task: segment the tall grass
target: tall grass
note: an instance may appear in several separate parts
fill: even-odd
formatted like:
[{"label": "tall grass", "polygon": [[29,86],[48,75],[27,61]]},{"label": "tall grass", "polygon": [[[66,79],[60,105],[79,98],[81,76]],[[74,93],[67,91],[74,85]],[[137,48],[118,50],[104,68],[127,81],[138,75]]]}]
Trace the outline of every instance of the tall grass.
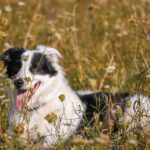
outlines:
[{"label": "tall grass", "polygon": [[[150,83],[149,78],[150,69],[149,65],[150,57],[150,0],[128,0],[124,1],[112,0],[60,0],[40,0],[27,0],[20,4],[18,0],[8,0],[6,1],[0,1],[0,45],[1,53],[5,51],[9,46],[13,47],[22,46],[28,49],[35,49],[36,46],[40,44],[45,44],[56,48],[62,53],[63,57],[61,64],[65,69],[66,75],[73,89],[90,89],[96,92],[100,91],[116,93],[117,92],[128,92],[132,93],[139,92],[150,96],[149,87]],[[149,144],[150,140],[148,135],[145,131],[138,129],[132,132],[126,132],[122,138],[119,131],[118,133],[104,135],[97,132],[100,127],[102,123],[94,124],[94,127],[86,127],[85,130],[89,132],[93,138],[91,139],[85,139],[79,138],[72,140],[72,139],[65,143],[63,141],[55,148],[60,149],[141,149],[149,149]],[[8,139],[7,132],[7,117],[8,103],[9,103],[4,84],[10,84],[8,80],[6,79],[3,65],[1,62],[0,69],[1,73],[0,90],[0,149],[41,149],[35,144],[24,145],[20,138]],[[116,69],[111,72],[107,72],[106,69],[109,66],[115,66]]]}]

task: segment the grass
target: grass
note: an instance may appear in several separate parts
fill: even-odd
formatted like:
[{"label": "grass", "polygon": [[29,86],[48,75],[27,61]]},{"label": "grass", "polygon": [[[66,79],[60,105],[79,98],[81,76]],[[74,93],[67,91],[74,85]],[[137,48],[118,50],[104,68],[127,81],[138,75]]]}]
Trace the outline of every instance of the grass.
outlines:
[{"label": "grass", "polygon": [[[150,70],[149,64],[150,60],[150,12],[150,0],[128,0],[124,1],[112,0],[61,0],[46,0],[42,1],[34,0],[24,0],[24,5],[19,5],[18,0],[9,0],[5,1],[0,1],[0,45],[1,53],[5,51],[10,45],[15,47],[20,46],[29,49],[35,49],[36,46],[40,44],[46,44],[59,50],[63,57],[60,63],[65,69],[66,75],[72,88],[76,90],[81,89],[90,89],[94,91],[100,91],[116,93],[117,92],[128,92],[132,93],[139,92],[149,96],[150,94],[149,90],[150,86],[149,76]],[[128,149],[150,149],[149,143],[150,141],[148,134],[141,130],[140,129],[132,132],[126,132],[124,136],[122,137],[119,132],[112,135],[114,136],[97,134],[97,130],[91,127],[87,127],[86,130],[91,133],[93,138],[91,140],[75,139],[72,144],[70,139],[67,143],[61,142],[55,149],[117,149],[121,150]],[[8,84],[2,72],[1,74],[0,91],[1,98],[0,103],[0,149],[40,149],[38,146],[26,145],[18,138],[9,140],[7,136],[7,114],[8,106],[7,95],[4,84]],[[106,68],[111,65],[117,68],[111,73],[107,73]],[[2,62],[0,69],[4,73]],[[95,124],[95,128],[100,126]]]}]

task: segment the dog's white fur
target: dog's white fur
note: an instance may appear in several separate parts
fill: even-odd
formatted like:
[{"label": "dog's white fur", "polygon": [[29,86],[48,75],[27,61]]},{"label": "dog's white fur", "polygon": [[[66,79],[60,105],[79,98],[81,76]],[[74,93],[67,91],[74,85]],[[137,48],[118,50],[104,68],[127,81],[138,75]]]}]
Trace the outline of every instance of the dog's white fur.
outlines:
[{"label": "dog's white fur", "polygon": [[[65,140],[75,132],[79,125],[83,117],[83,113],[85,112],[86,108],[85,104],[80,100],[77,94],[81,95],[88,94],[92,93],[92,91],[80,91],[76,94],[70,87],[66,79],[65,80],[63,69],[58,65],[59,59],[61,55],[56,49],[39,45],[36,51],[27,51],[23,53],[23,57],[28,57],[27,61],[22,61],[23,65],[21,69],[17,74],[17,78],[23,78],[28,77],[32,79],[31,83],[24,85],[29,88],[34,86],[37,82],[41,81],[40,86],[31,98],[27,105],[28,110],[31,110],[25,118],[23,113],[19,111],[16,107],[15,102],[15,89],[13,93],[10,92],[9,88],[7,88],[9,93],[10,101],[8,117],[9,123],[8,134],[11,135],[13,127],[19,125],[23,123],[25,130],[21,137],[27,140],[28,134],[29,133],[30,138],[37,139],[37,133],[39,132],[41,137],[44,139],[41,141],[41,145],[46,146],[50,146],[57,143],[58,139],[60,138]],[[33,54],[39,52],[45,54],[51,63],[53,67],[57,70],[58,74],[51,78],[47,75],[33,75],[29,70],[29,68]],[[134,109],[135,103],[138,99],[138,95],[134,95],[130,97],[132,103],[130,108],[127,108],[124,114],[122,119],[128,122],[132,122],[131,126],[135,126],[136,121],[131,121],[135,113]],[[140,99],[144,100],[142,102],[144,110],[150,117],[150,112],[149,108],[150,104],[147,98],[140,95]],[[57,119],[55,123],[50,123],[44,118],[48,115],[53,113],[57,115]],[[149,118],[147,119],[143,118],[143,126],[148,122]],[[59,97],[60,95],[64,95],[65,98],[62,102]]]},{"label": "dog's white fur", "polygon": [[[22,55],[28,57],[28,60],[23,62],[23,66],[17,75],[18,78],[31,77],[32,81],[28,86],[33,87],[36,82],[41,81],[41,83],[38,89],[35,93],[31,98],[27,105],[28,109],[33,109],[28,115],[29,123],[27,123],[23,116],[23,113],[18,111],[15,104],[13,95],[11,95],[9,90],[10,103],[8,116],[9,120],[9,126],[8,131],[9,135],[11,135],[13,127],[23,123],[25,126],[25,131],[21,138],[27,139],[28,130],[30,131],[30,135],[35,141],[37,136],[38,131],[44,139],[42,145],[47,146],[54,144],[58,141],[58,138],[66,139],[75,132],[78,127],[84,111],[87,108],[82,103],[79,98],[75,93],[69,86],[67,81],[64,76],[62,68],[58,65],[58,61],[61,56],[59,52],[52,48],[42,46],[38,46],[37,51],[27,51]],[[51,78],[47,75],[41,76],[43,75],[32,75],[29,71],[28,67],[31,61],[32,54],[37,52],[40,52],[45,54],[49,57],[52,64],[58,72],[57,75]],[[56,114],[57,118],[56,123],[49,123],[45,118],[48,114],[52,114],[52,113]],[[64,101],[61,101],[59,97],[62,93],[65,97]],[[38,109],[34,109],[38,107]]]}]

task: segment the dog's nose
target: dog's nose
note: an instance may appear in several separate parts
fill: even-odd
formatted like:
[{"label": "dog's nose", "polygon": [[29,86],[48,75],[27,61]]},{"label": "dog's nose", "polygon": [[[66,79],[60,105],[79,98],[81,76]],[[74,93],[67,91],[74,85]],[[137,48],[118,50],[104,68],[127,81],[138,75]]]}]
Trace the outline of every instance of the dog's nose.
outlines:
[{"label": "dog's nose", "polygon": [[24,82],[21,78],[14,81],[14,83],[15,87],[19,89],[23,86]]}]

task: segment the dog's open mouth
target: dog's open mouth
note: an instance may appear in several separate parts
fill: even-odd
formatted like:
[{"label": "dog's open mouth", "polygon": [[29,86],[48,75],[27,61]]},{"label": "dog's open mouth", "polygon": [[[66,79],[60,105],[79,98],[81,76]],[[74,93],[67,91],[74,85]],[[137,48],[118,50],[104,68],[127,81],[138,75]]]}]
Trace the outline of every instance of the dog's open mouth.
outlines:
[{"label": "dog's open mouth", "polygon": [[19,111],[23,110],[24,106],[25,107],[32,96],[38,88],[40,86],[40,82],[37,82],[32,89],[24,90],[17,90],[16,98],[16,102],[15,100],[17,108]]}]

